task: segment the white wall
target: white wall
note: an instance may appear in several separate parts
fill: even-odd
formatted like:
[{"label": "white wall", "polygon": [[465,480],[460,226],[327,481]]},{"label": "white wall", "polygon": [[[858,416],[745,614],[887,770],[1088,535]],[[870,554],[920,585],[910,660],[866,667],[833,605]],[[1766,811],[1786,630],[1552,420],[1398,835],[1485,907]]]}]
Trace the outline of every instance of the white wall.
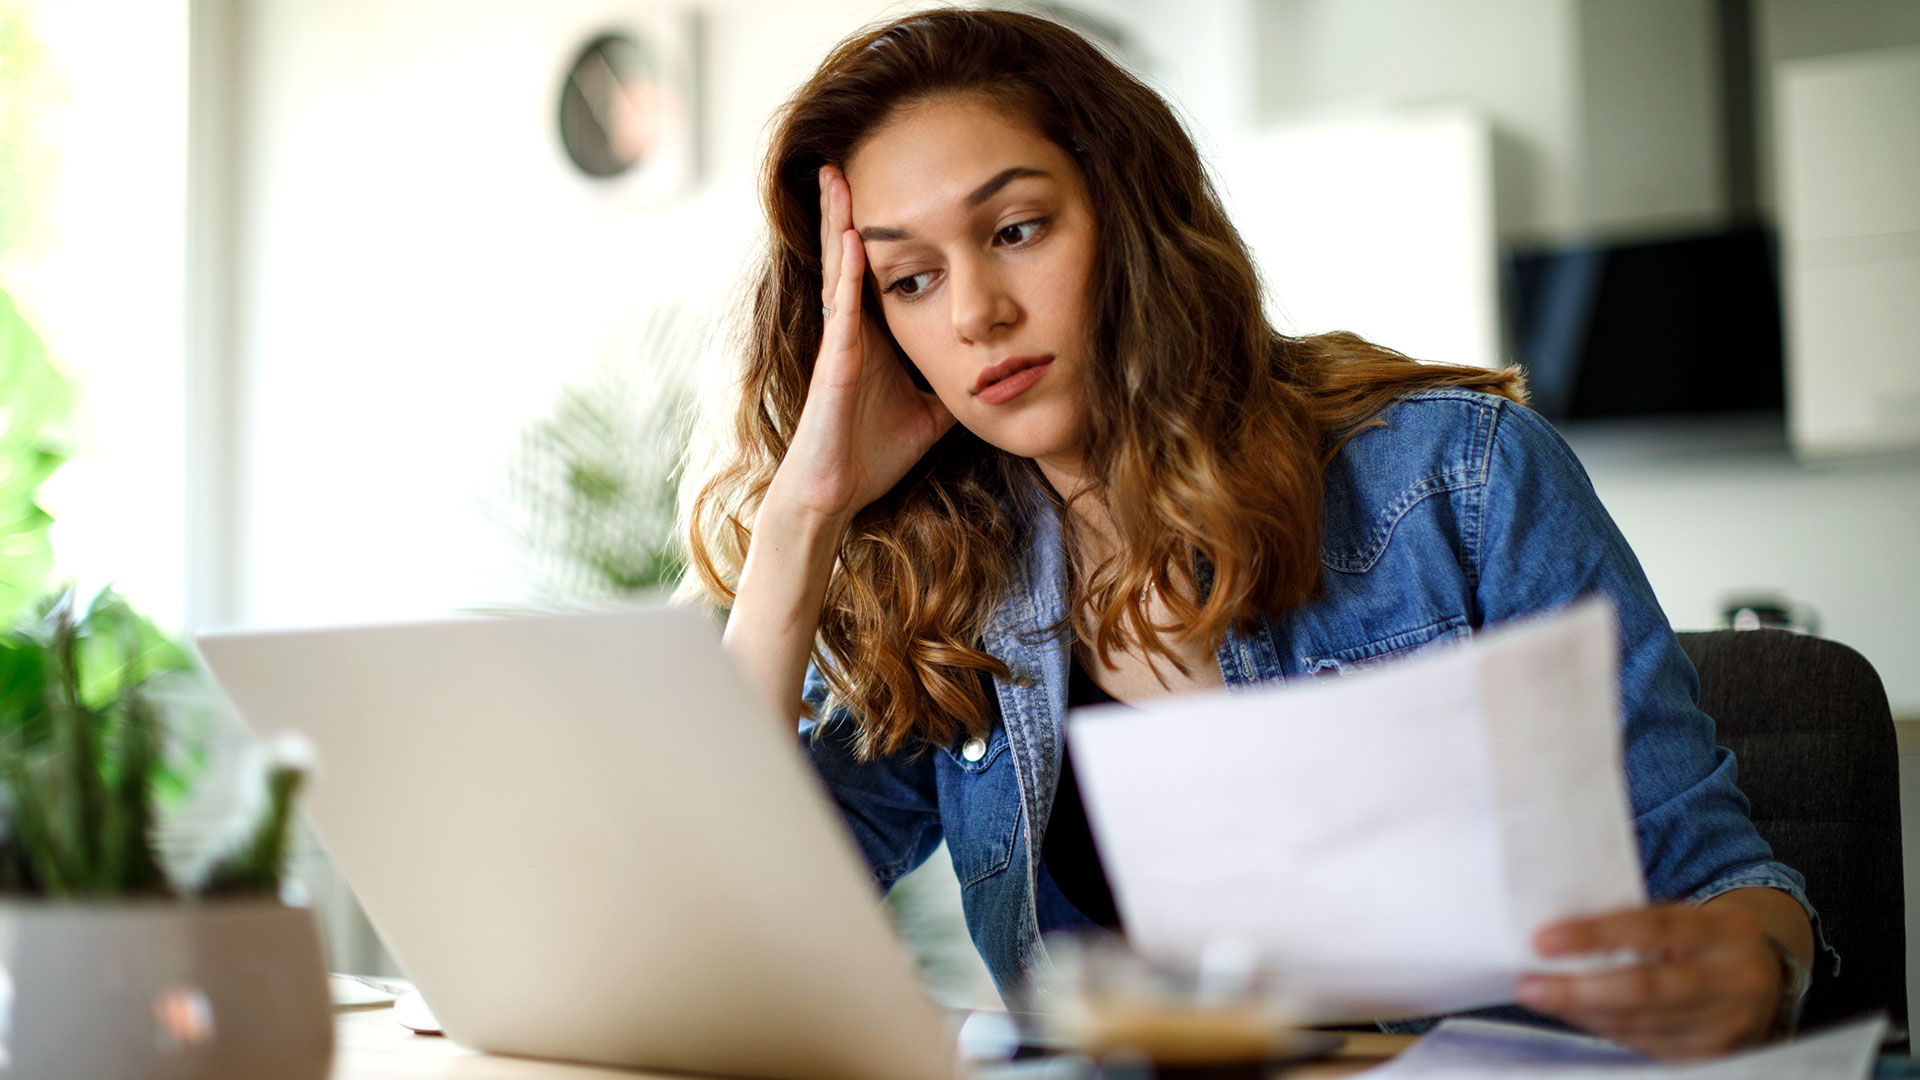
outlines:
[{"label": "white wall", "polygon": [[1725,212],[1721,142],[1717,134],[1719,98],[1711,3],[1699,0],[1264,0],[1253,31],[1259,54],[1256,84],[1263,118],[1279,122],[1330,110],[1462,102],[1488,114],[1502,138],[1498,170],[1500,223],[1503,236],[1524,244],[1717,224]]},{"label": "white wall", "polygon": [[1776,591],[1816,611],[1821,634],[1859,650],[1881,673],[1896,717],[1920,718],[1920,642],[1914,614],[1920,611],[1920,576],[1912,567],[1915,538],[1920,536],[1920,454],[1807,466],[1792,459],[1777,425],[1736,420],[1676,426],[1668,422],[1631,422],[1570,428],[1568,435],[1606,505],[1637,553],[1670,620],[1680,629],[1709,629],[1722,625],[1722,605],[1734,594]]},{"label": "white wall", "polygon": [[1206,0],[1202,3],[1161,0],[1077,0],[1075,5],[1121,23],[1131,33],[1138,71],[1189,119],[1204,154],[1212,149],[1211,138],[1243,129],[1259,120],[1258,87],[1264,64],[1248,29],[1256,24],[1263,0]]},{"label": "white wall", "polygon": [[1702,0],[1582,0],[1578,11],[1581,193],[1586,227],[1599,234],[1655,233],[1717,226],[1726,214],[1725,161],[1715,4]]}]

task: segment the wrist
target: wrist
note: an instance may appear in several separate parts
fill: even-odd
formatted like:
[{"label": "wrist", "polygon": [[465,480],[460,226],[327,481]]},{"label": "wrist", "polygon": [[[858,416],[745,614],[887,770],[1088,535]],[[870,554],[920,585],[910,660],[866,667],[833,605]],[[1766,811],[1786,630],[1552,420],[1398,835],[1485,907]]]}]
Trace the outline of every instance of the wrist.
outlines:
[{"label": "wrist", "polygon": [[754,521],[754,536],[773,535],[787,540],[808,543],[823,543],[836,547],[849,526],[853,516],[852,511],[834,512],[823,510],[809,500],[796,496],[782,483],[780,474],[776,473],[768,488]]},{"label": "wrist", "polygon": [[1774,1013],[1767,1035],[1770,1040],[1791,1037],[1797,1030],[1806,995],[1811,985],[1811,973],[1792,950],[1773,934],[1769,932],[1763,934],[1763,939],[1779,964],[1780,980]]},{"label": "wrist", "polygon": [[821,611],[821,605],[851,516],[823,513],[804,502],[787,498],[777,484],[769,489],[753,519],[751,538],[736,589],[734,617],[729,619],[729,636],[744,608],[753,617],[748,621],[781,634],[797,633],[811,645]]}]

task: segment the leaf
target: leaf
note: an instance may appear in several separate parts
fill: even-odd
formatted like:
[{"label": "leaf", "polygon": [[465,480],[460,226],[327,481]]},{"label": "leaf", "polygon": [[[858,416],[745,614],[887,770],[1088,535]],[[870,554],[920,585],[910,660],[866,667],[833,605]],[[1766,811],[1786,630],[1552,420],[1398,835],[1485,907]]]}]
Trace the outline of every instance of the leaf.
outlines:
[{"label": "leaf", "polygon": [[126,687],[138,686],[163,673],[193,670],[193,657],[111,590],[103,590],[90,604],[80,626],[80,698],[89,708],[102,709],[122,695]]},{"label": "leaf", "polygon": [[0,403],[5,403],[6,423],[0,426],[0,454],[12,455],[33,447],[46,436],[48,428],[66,416],[72,405],[72,390],[50,360],[44,342],[5,290],[0,288]]},{"label": "leaf", "polygon": [[49,614],[53,621],[49,646],[49,672],[47,706],[52,719],[51,762],[52,791],[61,798],[49,806],[49,828],[70,859],[71,887],[89,892],[100,885],[105,827],[110,811],[103,777],[98,717],[79,698],[78,629],[73,617],[72,590],[67,589]]},{"label": "leaf", "polygon": [[53,815],[46,803],[46,787],[38,783],[26,759],[15,745],[0,745],[0,776],[9,788],[11,820],[27,876],[50,896],[62,896],[68,892],[70,877],[69,862],[49,821]]},{"label": "leaf", "polygon": [[39,485],[67,459],[51,442],[50,428],[65,418],[72,405],[72,391],[47,356],[44,344],[5,291],[0,289],[0,415],[5,419],[0,424],[0,625],[10,625],[44,590],[54,562],[46,531],[52,519],[37,502]]},{"label": "leaf", "polygon": [[9,616],[29,606],[50,573],[53,563],[52,551],[44,536],[0,546],[0,612]]},{"label": "leaf", "polygon": [[0,459],[0,506],[9,507],[32,504],[38,488],[66,459],[61,455],[41,450],[23,450]]},{"label": "leaf", "polygon": [[46,658],[42,650],[29,640],[13,634],[0,639],[0,739],[14,739],[24,751],[43,746],[48,735],[46,704],[47,680]]},{"label": "leaf", "polygon": [[112,805],[117,812],[105,835],[105,879],[109,891],[116,896],[166,894],[169,890],[153,842],[153,782],[159,759],[161,721],[142,695],[130,689],[125,701],[121,722]]}]

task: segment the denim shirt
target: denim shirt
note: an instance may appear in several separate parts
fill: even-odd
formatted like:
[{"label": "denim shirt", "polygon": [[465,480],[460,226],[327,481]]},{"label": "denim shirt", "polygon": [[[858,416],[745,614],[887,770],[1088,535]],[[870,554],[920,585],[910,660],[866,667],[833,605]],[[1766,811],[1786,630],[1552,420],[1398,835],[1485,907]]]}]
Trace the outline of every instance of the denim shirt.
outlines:
[{"label": "denim shirt", "polygon": [[[1325,473],[1322,592],[1304,606],[1257,617],[1247,632],[1230,632],[1215,654],[1228,689],[1363,669],[1425,649],[1464,642],[1476,629],[1601,593],[1611,596],[1619,617],[1625,772],[1648,891],[1653,900],[1699,902],[1736,887],[1767,886],[1791,894],[1814,918],[1800,874],[1778,862],[1752,825],[1731,752],[1716,746],[1712,721],[1698,709],[1698,681],[1635,558],[1570,449],[1536,413],[1492,395],[1449,389],[1407,394],[1341,449]],[[963,756],[960,745],[925,747],[862,763],[851,755],[853,723],[842,707],[801,725],[802,744],[839,807],[881,890],[921,863],[945,838],[960,886],[968,931],[1003,996],[1014,1003],[1047,962],[1042,933],[1091,925],[1067,904],[1046,874],[1040,853],[1061,763],[1070,641],[1057,631],[1069,604],[1066,560],[1057,513],[1049,502],[1027,524],[1024,556],[984,635],[984,649],[1007,663],[1011,676],[995,682],[1001,717],[981,756]],[[825,681],[810,667],[804,693],[817,714],[827,701]]]}]

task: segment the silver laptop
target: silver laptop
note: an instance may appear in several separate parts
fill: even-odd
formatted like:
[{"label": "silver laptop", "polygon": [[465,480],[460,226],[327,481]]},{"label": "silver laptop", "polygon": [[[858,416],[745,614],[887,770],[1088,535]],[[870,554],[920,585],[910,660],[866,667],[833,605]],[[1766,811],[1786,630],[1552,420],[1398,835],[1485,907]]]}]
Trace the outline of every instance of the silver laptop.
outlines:
[{"label": "silver laptop", "polygon": [[342,629],[207,634],[197,640],[202,655],[249,725],[262,736],[298,731],[315,743],[320,765],[304,804],[319,838],[364,905],[374,926],[454,1040],[483,1051],[691,1072],[801,1080],[933,1080],[954,1075],[953,1045],[892,933],[845,827],[799,750],[790,725],[773,717],[724,660],[715,626],[696,610],[663,607],[629,612],[455,620]]}]

